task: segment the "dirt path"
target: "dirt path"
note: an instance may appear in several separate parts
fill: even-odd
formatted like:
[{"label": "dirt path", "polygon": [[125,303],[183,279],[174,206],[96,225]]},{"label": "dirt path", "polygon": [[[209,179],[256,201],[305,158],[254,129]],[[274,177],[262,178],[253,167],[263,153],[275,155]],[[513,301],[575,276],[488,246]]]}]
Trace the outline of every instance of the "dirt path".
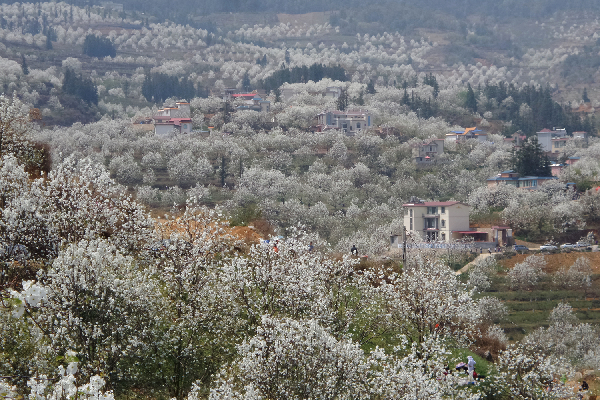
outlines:
[{"label": "dirt path", "polygon": [[481,253],[472,261],[467,264],[459,270],[455,272],[456,275],[460,275],[465,272],[469,270],[469,269],[480,261],[485,259],[490,256],[491,256],[498,253]]}]

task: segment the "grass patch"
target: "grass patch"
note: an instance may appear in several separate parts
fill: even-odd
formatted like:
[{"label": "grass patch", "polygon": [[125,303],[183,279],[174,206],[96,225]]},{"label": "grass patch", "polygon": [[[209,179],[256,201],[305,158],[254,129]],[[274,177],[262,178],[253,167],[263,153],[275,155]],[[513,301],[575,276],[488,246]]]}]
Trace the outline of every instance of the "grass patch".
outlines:
[{"label": "grass patch", "polygon": [[[469,349],[459,348],[460,349],[455,349],[451,352],[449,368],[456,374],[455,368],[457,363],[462,362],[468,363],[467,357],[472,356],[476,363],[475,370],[479,376],[488,376],[491,371],[491,367],[488,361],[478,355],[470,350]],[[453,363],[452,361],[457,361]]]}]

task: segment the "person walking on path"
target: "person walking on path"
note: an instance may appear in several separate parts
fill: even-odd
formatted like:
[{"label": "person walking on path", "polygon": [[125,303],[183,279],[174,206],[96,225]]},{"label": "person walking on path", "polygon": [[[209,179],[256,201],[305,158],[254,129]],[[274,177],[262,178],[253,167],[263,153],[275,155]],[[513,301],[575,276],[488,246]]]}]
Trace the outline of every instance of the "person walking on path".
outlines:
[{"label": "person walking on path", "polygon": [[355,256],[359,255],[358,254],[358,250],[356,246],[357,245],[353,245],[351,249],[351,254]]}]

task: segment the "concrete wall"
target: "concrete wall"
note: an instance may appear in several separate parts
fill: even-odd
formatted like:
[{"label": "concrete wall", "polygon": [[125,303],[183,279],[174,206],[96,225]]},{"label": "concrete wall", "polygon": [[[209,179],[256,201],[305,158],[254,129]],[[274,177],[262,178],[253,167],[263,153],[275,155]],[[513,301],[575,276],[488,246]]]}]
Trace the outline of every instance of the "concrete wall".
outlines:
[{"label": "concrete wall", "polygon": [[446,212],[448,215],[448,223],[452,231],[466,231],[470,230],[469,223],[470,206],[459,203],[450,207],[446,207]]},{"label": "concrete wall", "polygon": [[552,150],[552,140],[551,142],[552,137],[552,133],[550,132],[540,132],[542,133],[537,133],[538,141],[539,144],[541,144],[543,151],[547,152],[551,152]]},{"label": "concrete wall", "polygon": [[175,130],[175,126],[172,124],[155,124],[155,134],[158,135],[167,135],[171,133]]}]

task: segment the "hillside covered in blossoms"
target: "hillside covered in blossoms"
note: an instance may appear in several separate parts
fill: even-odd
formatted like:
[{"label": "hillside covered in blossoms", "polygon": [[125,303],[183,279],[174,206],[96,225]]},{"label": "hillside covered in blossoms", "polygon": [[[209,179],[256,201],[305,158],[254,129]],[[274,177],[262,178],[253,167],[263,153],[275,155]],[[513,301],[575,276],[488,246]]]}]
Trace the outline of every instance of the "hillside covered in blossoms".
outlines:
[{"label": "hillside covered in blossoms", "polygon": [[1,2],[0,18],[0,397],[10,399],[549,399],[588,398],[600,394],[600,252],[600,149],[598,113],[600,109],[600,11],[597,2],[536,0],[522,4],[506,1],[375,1],[367,8],[357,2],[184,0],[166,10],[162,2],[129,0],[116,2]]}]

